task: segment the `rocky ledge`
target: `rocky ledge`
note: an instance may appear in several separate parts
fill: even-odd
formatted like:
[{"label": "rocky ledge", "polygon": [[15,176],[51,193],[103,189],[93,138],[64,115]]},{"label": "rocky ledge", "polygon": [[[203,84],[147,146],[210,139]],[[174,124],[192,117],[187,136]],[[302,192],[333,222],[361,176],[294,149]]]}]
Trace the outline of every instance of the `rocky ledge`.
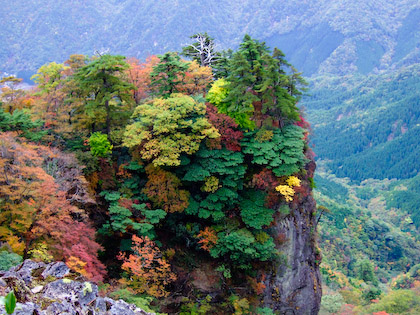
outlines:
[{"label": "rocky ledge", "polygon": [[[98,294],[98,289],[97,285],[87,281],[81,276],[71,272],[69,268],[62,262],[55,262],[48,264],[26,260],[21,264],[13,268],[6,272],[0,272],[0,296],[5,296],[9,291],[13,290],[17,299],[17,305],[14,314],[19,315],[50,315],[54,314],[77,315],[94,315],[98,314],[121,315],[130,315],[151,314],[121,300],[116,301],[106,297],[100,297]],[[4,306],[0,305],[0,314],[5,313]]]}]

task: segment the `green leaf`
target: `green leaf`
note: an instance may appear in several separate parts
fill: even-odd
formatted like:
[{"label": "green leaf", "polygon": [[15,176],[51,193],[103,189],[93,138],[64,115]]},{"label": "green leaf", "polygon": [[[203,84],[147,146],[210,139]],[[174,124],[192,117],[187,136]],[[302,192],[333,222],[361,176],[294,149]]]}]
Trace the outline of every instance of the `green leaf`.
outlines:
[{"label": "green leaf", "polygon": [[119,192],[114,191],[112,192],[108,191],[104,191],[100,193],[100,196],[103,196],[108,202],[112,202],[117,201],[120,199],[121,195]]},{"label": "green leaf", "polygon": [[156,224],[160,222],[163,218],[165,218],[167,214],[164,210],[160,209],[153,209],[151,210],[147,209],[147,208],[146,204],[142,203],[144,204],[133,204],[133,208],[140,211],[146,218],[147,221],[152,224]]},{"label": "green leaf", "polygon": [[11,314],[14,312],[16,305],[16,297],[13,291],[12,290],[5,298],[5,309],[7,313],[7,314]]},{"label": "green leaf", "polygon": [[273,136],[271,140],[261,142],[256,139],[256,131],[246,133],[244,138],[241,144],[243,148],[243,152],[252,156],[252,164],[267,166],[267,168],[272,169],[274,174],[279,177],[292,175],[304,167],[306,160],[304,153],[304,147],[305,143],[303,139],[304,131],[302,128],[294,125],[289,125],[281,129],[277,129],[273,131]]}]

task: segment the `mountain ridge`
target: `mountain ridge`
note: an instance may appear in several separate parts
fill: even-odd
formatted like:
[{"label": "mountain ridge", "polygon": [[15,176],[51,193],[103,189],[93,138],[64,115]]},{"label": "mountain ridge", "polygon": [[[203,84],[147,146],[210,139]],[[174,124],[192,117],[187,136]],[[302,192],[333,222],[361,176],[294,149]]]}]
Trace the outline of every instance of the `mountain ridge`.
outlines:
[{"label": "mountain ridge", "polygon": [[[355,3],[344,0],[332,3],[326,0],[279,3],[267,0],[256,3],[249,1],[225,1],[222,6],[216,1],[181,1],[174,0],[159,3],[148,0],[142,1],[127,0],[120,2],[104,0],[90,4],[80,1],[69,3],[58,1],[43,5],[37,0],[25,0],[18,3],[0,3],[3,9],[0,13],[2,32],[0,40],[7,44],[0,51],[0,63],[3,67],[2,71],[18,73],[33,72],[43,64],[53,61],[63,62],[69,54],[78,53],[91,55],[98,51],[106,51],[141,58],[171,50],[180,51],[182,46],[189,43],[188,35],[206,31],[215,38],[221,49],[236,48],[245,33],[266,41],[271,46],[277,46],[285,52],[291,62],[307,76],[330,73],[342,75],[355,72],[366,73],[382,71],[419,61],[420,33],[417,18],[420,14],[420,2],[413,0],[401,0],[395,3],[372,0],[360,3]],[[301,45],[290,45],[290,38],[300,39]]]}]

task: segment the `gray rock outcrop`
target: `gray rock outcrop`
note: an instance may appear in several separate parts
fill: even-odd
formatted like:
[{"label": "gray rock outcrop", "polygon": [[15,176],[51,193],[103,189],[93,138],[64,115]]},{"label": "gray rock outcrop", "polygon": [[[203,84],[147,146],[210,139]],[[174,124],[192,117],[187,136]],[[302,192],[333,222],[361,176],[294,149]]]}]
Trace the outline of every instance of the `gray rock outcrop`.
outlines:
[{"label": "gray rock outcrop", "polygon": [[[55,262],[48,264],[35,262],[30,260],[26,260],[22,263],[6,272],[0,272],[0,292],[7,293],[12,290],[14,291],[18,302],[14,314],[19,315],[53,315],[57,314],[70,315],[97,315],[101,314],[110,315],[144,315],[151,314],[144,311],[132,304],[129,304],[122,300],[116,301],[112,299],[98,296],[98,289],[97,285],[86,281],[80,276],[71,272],[67,266],[62,262]],[[4,307],[0,305],[0,314],[5,312]]]},{"label": "gray rock outcrop", "polygon": [[[285,258],[285,262],[278,265],[273,272],[266,274],[264,297],[264,305],[281,314],[290,315],[313,315],[319,312],[322,293],[319,265],[321,258],[316,246],[316,204],[311,192],[309,181],[302,182],[303,193],[300,199],[290,205],[291,210],[289,215],[284,218],[279,218],[273,228],[273,232],[281,241],[278,242],[277,249],[281,252]],[[315,169],[315,163],[311,160],[306,167],[307,177],[312,177]]]}]

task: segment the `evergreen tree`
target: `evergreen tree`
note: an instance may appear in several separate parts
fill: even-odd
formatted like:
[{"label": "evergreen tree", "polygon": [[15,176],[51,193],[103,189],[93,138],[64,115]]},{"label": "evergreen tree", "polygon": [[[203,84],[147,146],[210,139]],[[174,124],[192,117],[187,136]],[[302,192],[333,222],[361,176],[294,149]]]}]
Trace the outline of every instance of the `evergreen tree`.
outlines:
[{"label": "evergreen tree", "polygon": [[229,73],[229,62],[232,57],[233,53],[233,49],[229,49],[220,52],[218,57],[212,64],[212,68],[215,79],[225,78],[228,77]]},{"label": "evergreen tree", "polygon": [[[245,35],[244,39],[238,51],[234,53],[229,63],[229,74],[227,79],[230,83],[229,86],[230,92],[226,99],[231,104],[229,110],[233,113],[241,113],[254,114],[253,118],[260,127],[268,115],[279,121],[282,126],[286,120],[295,121],[299,119],[299,114],[296,105],[297,99],[293,96],[298,94],[296,85],[289,78],[282,67],[290,65],[283,59],[284,55],[280,50],[276,49],[272,55],[265,43],[252,39],[249,35]],[[291,89],[292,93],[288,93],[288,85],[292,84]]]},{"label": "evergreen tree", "polygon": [[177,53],[173,52],[168,52],[163,55],[159,55],[160,62],[154,67],[152,73],[150,74],[151,78],[151,85],[157,88],[157,95],[167,98],[173,93],[179,92],[178,87],[184,83],[182,79],[189,67],[188,63],[182,61]]},{"label": "evergreen tree", "polygon": [[133,87],[121,78],[120,74],[129,67],[125,61],[123,56],[102,55],[95,59],[90,63],[80,68],[74,76],[75,85],[79,95],[83,98],[82,112],[86,115],[87,120],[92,132],[100,129],[96,124],[103,123],[106,134],[110,135],[112,120],[118,121],[123,113],[124,105],[131,104],[132,100],[130,92]]}]

